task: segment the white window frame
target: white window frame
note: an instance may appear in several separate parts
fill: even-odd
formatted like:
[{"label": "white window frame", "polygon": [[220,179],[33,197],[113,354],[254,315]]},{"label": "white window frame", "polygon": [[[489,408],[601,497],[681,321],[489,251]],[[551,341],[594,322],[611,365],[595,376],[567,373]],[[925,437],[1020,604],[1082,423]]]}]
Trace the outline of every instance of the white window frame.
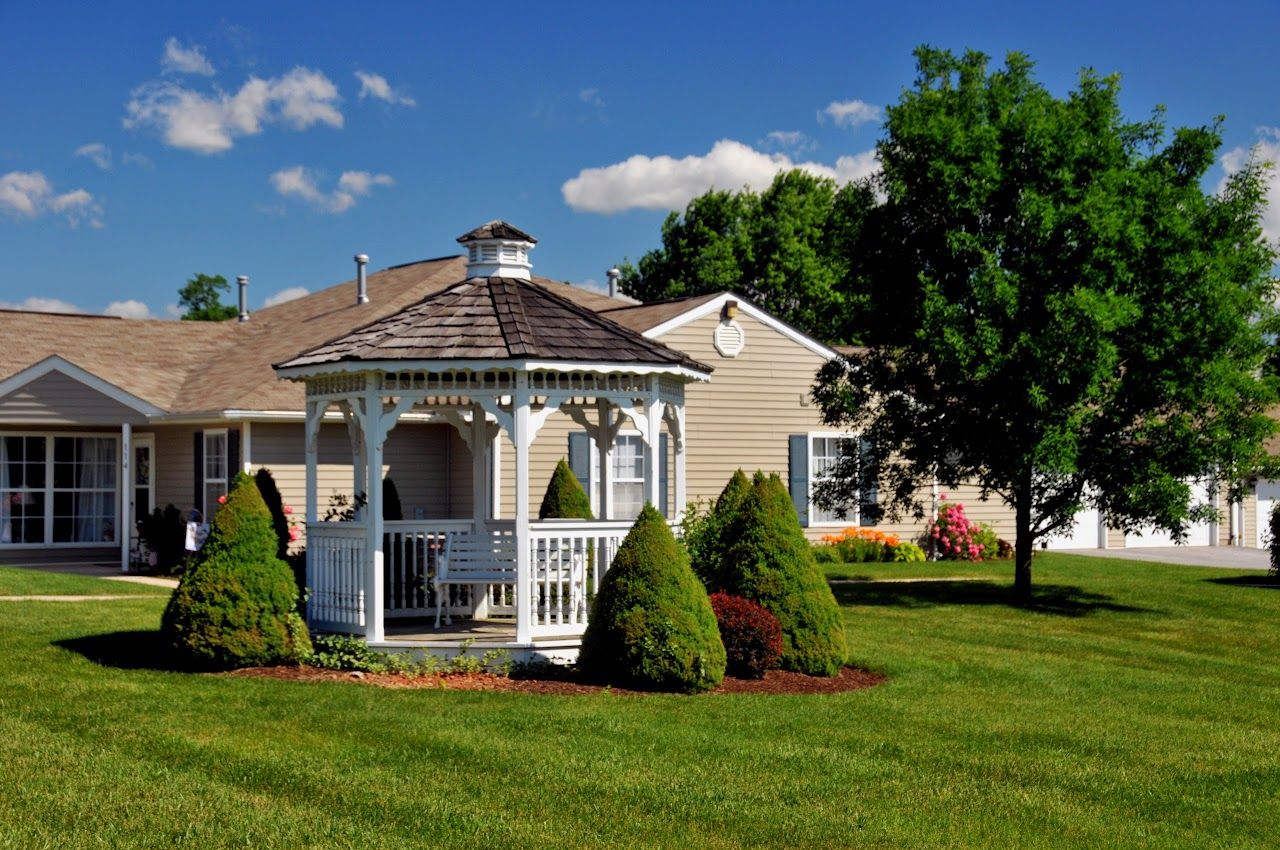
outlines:
[{"label": "white window frame", "polygon": [[[589,441],[589,464],[588,477],[589,493],[593,515],[598,515],[600,511],[599,498],[599,477],[600,460],[598,448],[595,439]],[[650,449],[643,439],[639,431],[634,429],[622,429],[617,434],[609,456],[612,465],[618,441],[624,437],[637,439],[640,445],[642,462],[647,462],[647,455]],[[611,466],[610,485],[615,488],[611,494],[611,504],[616,508],[618,504],[616,487],[620,483],[639,483],[643,486],[643,475],[638,479],[632,478],[620,479],[614,472]],[[611,520],[616,517],[601,518]],[[645,502],[642,496],[641,505]]]},{"label": "white window frame", "polygon": [[[35,437],[46,439],[45,476],[44,536],[42,541],[26,543],[0,543],[0,550],[38,547],[43,548],[65,548],[118,547],[122,530],[121,507],[123,503],[124,484],[120,470],[120,457],[121,435],[117,432],[71,431],[6,431],[0,431],[0,437]],[[116,539],[112,542],[53,542],[54,508],[54,439],[58,437],[97,438],[110,438],[115,444],[114,459],[116,470],[115,509]],[[61,492],[68,492],[68,488],[57,488]]]},{"label": "white window frame", "polygon": [[814,439],[829,439],[848,440],[856,442],[861,436],[855,432],[815,431],[807,433],[807,451],[808,467],[806,479],[807,483],[807,491],[806,498],[809,516],[809,527],[822,528],[861,526],[860,510],[861,506],[861,495],[859,491],[847,516],[843,519],[817,520],[819,511],[814,502],[814,486],[818,478],[814,471]]},{"label": "white window frame", "polygon": [[[203,433],[203,440],[201,461],[202,499],[201,511],[204,522],[209,522],[216,511],[216,504],[212,511],[208,503],[210,484],[222,484],[222,496],[227,494],[229,486],[229,453],[228,428],[206,429]],[[209,462],[209,445],[210,437],[221,436],[223,444],[222,451],[222,477],[212,477],[208,476]]]}]

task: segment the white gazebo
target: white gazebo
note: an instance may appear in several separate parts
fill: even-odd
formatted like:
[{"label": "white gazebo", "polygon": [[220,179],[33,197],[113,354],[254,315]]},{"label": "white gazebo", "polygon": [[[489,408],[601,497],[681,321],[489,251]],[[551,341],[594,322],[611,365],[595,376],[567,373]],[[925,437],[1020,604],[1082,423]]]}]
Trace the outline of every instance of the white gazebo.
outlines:
[{"label": "white gazebo", "polygon": [[[630,526],[630,521],[535,520],[530,513],[530,450],[539,431],[556,410],[569,417],[595,442],[600,516],[610,517],[610,452],[624,423],[646,443],[644,482],[645,501],[660,504],[659,444],[664,429],[673,449],[674,505],[685,505],[684,385],[709,378],[709,368],[554,293],[531,278],[528,254],[536,240],[506,223],[494,221],[458,238],[469,252],[468,277],[402,310],[276,366],[279,377],[306,382],[306,518],[308,621],[315,629],[363,635],[372,646],[438,650],[506,648],[515,658],[566,658],[575,655],[587,621],[588,603]],[[473,515],[470,519],[384,521],[380,481],[387,437],[403,415],[412,413],[454,426],[471,452]],[[367,493],[367,502],[351,522],[318,522],[317,445],[321,421],[333,406],[342,413],[352,444],[354,493]],[[514,452],[514,508],[511,517],[495,517],[492,468],[495,438],[504,434]],[[433,628],[429,617],[442,611],[465,621],[447,629]]]}]

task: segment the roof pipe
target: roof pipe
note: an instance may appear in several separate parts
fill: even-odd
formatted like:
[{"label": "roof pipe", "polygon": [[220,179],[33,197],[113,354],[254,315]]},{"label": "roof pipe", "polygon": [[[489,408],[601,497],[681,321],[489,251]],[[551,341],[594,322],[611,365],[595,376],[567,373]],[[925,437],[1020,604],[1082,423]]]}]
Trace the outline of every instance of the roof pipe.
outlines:
[{"label": "roof pipe", "polygon": [[607,270],[606,274],[608,279],[608,293],[611,298],[618,297],[618,283],[622,272],[616,267],[612,267]]},{"label": "roof pipe", "polygon": [[353,257],[357,267],[357,293],[356,304],[360,305],[369,303],[369,299],[367,287],[367,281],[366,268],[369,258],[367,254],[360,253]]},{"label": "roof pipe", "polygon": [[247,298],[248,278],[245,274],[237,277],[238,290],[239,322],[245,322],[249,321],[250,317]]}]

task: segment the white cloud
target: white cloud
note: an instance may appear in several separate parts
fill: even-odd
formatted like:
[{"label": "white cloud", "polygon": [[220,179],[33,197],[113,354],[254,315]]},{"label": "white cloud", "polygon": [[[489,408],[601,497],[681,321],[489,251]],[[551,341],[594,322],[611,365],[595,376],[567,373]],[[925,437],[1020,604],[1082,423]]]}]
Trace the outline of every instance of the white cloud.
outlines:
[{"label": "white cloud", "polygon": [[690,156],[680,159],[667,156],[648,157],[640,154],[610,166],[585,169],[562,185],[562,194],[569,206],[577,211],[613,213],[629,209],[677,210],[683,208],[693,198],[713,188],[736,190],[745,186],[757,190],[767,187],[779,172],[797,169],[845,183],[868,176],[880,169],[874,150],[838,158],[834,167],[814,162],[795,162],[785,154],[760,152],[743,143],[731,140],[721,140],[704,156]]},{"label": "white cloud", "polygon": [[0,309],[39,312],[74,313],[85,313],[80,308],[71,303],[55,298],[33,296],[27,298],[20,302],[12,302],[0,301]]},{"label": "white cloud", "polygon": [[269,179],[276,191],[283,196],[302,200],[322,211],[332,213],[343,213],[355,205],[358,198],[368,196],[376,186],[394,186],[393,178],[385,174],[376,174],[365,171],[347,171],[342,173],[334,190],[328,193],[320,189],[318,174],[298,164],[290,168],[282,169],[272,174]]},{"label": "white cloud", "polygon": [[353,72],[361,84],[358,98],[362,100],[369,97],[393,104],[408,106],[416,106],[416,101],[410,96],[392,88],[386,78],[376,73],[361,71]]},{"label": "white cloud", "polygon": [[266,298],[264,303],[264,307],[270,307],[290,301],[291,301],[309,294],[309,290],[301,285],[284,289]]},{"label": "white cloud", "polygon": [[112,165],[112,157],[111,150],[102,142],[92,142],[81,146],[74,151],[74,156],[87,158],[101,170],[110,170]]},{"label": "white cloud", "polygon": [[155,167],[153,161],[145,155],[140,153],[135,153],[127,152],[121,155],[121,161],[126,165],[131,165],[136,166],[145,170],[151,170]]},{"label": "white cloud", "polygon": [[219,90],[206,94],[163,80],[145,83],[134,90],[126,106],[125,128],[150,127],[159,131],[169,146],[209,154],[225,151],[233,147],[235,138],[259,134],[266,124],[280,123],[300,131],[318,123],[341,129],[344,122],[337,105],[340,99],[336,86],[321,72],[298,67],[281,77],[268,79],[250,77],[234,95]]},{"label": "white cloud", "polygon": [[823,110],[818,113],[818,120],[821,124],[824,120],[824,116],[831,119],[836,126],[848,128],[852,128],[865,124],[879,121],[882,117],[882,111],[880,107],[855,99],[845,101],[833,101]]},{"label": "white cloud", "polygon": [[171,37],[166,41],[164,53],[161,59],[161,64],[163,72],[193,74],[207,76],[215,75],[214,67],[204,54],[202,48],[196,44],[184,48],[176,37]]},{"label": "white cloud", "polygon": [[176,303],[166,304],[163,310],[163,314],[165,318],[177,320],[180,319],[185,312],[184,308],[177,304]]},{"label": "white cloud", "polygon": [[600,90],[595,87],[582,89],[578,94],[578,99],[589,105],[600,108],[604,107],[605,103],[600,95]]},{"label": "white cloud", "polygon": [[85,223],[94,228],[103,228],[103,211],[92,195],[84,189],[77,189],[56,195],[52,186],[42,172],[22,172],[14,171],[0,176],[0,212],[12,218],[34,219],[47,213],[63,217],[73,228]]},{"label": "white cloud", "polygon": [[768,133],[762,143],[763,146],[787,150],[799,154],[813,149],[817,146],[806,134],[799,130],[789,131],[776,130]]},{"label": "white cloud", "polygon": [[113,301],[103,310],[103,314],[109,316],[115,316],[128,319],[145,319],[154,318],[148,306],[139,300],[128,299],[121,301]]},{"label": "white cloud", "polygon": [[1221,192],[1225,186],[1228,178],[1246,166],[1251,159],[1271,164],[1264,178],[1266,185],[1265,197],[1267,206],[1263,213],[1262,228],[1266,239],[1280,243],[1280,127],[1263,127],[1258,129],[1259,141],[1251,148],[1237,147],[1223,155],[1221,162],[1224,173],[1216,190]]}]

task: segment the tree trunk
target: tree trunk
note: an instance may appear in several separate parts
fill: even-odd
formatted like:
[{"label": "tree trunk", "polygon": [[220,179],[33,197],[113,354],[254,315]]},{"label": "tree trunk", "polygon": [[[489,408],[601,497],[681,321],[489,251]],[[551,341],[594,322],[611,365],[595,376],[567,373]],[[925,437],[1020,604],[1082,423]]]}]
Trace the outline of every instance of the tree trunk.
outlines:
[{"label": "tree trunk", "polygon": [[1015,491],[1015,520],[1016,524],[1014,597],[1018,603],[1027,603],[1031,600],[1032,558],[1034,541],[1031,532],[1031,512],[1032,500],[1030,475]]}]

